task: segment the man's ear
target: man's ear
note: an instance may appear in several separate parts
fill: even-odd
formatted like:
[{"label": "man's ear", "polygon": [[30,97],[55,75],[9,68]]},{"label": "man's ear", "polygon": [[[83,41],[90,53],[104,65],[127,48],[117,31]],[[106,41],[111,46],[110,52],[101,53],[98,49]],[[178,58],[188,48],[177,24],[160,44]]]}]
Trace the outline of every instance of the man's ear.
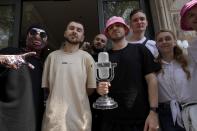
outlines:
[{"label": "man's ear", "polygon": [[82,41],[80,42],[84,42],[85,38],[84,34],[82,37]]}]

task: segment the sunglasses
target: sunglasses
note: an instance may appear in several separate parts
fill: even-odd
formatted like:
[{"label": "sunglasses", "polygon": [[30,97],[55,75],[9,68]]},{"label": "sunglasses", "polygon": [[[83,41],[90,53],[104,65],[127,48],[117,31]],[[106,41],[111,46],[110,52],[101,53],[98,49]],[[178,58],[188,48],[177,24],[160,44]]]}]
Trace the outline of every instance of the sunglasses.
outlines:
[{"label": "sunglasses", "polygon": [[38,28],[33,28],[29,31],[30,35],[35,36],[38,34],[39,34],[42,39],[47,37],[47,33],[43,30]]}]

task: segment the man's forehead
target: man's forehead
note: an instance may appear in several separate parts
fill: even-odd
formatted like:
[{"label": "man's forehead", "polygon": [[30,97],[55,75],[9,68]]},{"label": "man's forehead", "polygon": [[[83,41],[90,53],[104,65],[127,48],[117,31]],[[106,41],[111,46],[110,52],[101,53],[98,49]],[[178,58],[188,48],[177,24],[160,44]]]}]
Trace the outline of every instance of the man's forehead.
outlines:
[{"label": "man's forehead", "polygon": [[72,21],[74,22],[70,22],[68,25],[69,28],[70,26],[79,28],[84,29],[83,25],[80,23],[76,22]]},{"label": "man's forehead", "polygon": [[98,38],[103,39],[107,39],[105,35],[101,34],[99,34],[95,37]]},{"label": "man's forehead", "polygon": [[133,19],[141,17],[139,18],[143,17],[146,18],[146,15],[142,12],[138,12],[134,14],[134,15],[130,18]]}]

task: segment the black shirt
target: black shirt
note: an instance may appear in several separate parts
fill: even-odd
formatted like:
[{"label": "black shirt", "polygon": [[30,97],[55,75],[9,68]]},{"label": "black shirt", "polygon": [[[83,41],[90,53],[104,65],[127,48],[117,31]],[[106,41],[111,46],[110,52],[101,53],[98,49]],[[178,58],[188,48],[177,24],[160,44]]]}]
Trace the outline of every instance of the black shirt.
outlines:
[{"label": "black shirt", "polygon": [[111,83],[111,86],[109,91],[109,95],[117,101],[119,106],[116,109],[108,110],[103,111],[102,117],[106,119],[108,119],[120,121],[124,123],[136,123],[145,121],[149,112],[148,92],[147,85],[145,79],[145,75],[158,71],[160,69],[160,65],[154,62],[154,58],[150,51],[143,45],[139,44],[135,45],[129,44],[123,49],[119,50],[110,50],[109,53],[109,58],[112,63],[117,63],[117,67],[115,67],[115,76]]},{"label": "black shirt", "polygon": [[[12,69],[8,69],[2,66],[0,68],[0,130],[3,131],[39,131],[41,130],[41,126],[44,108],[43,99],[44,99],[43,90],[41,87],[42,73],[43,63],[39,58],[32,56],[33,57],[28,57],[27,61],[28,61],[36,67],[33,70],[27,67],[28,66],[23,66],[20,68],[16,70]],[[21,49],[15,48],[7,48],[0,51],[1,54],[16,54],[23,53],[25,52]]]}]

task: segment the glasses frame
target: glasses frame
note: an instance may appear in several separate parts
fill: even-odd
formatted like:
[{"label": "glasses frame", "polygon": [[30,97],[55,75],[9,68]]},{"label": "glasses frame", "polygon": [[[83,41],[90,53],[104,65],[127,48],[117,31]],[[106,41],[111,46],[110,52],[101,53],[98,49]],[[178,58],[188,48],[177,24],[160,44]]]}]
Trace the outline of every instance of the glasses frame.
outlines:
[{"label": "glasses frame", "polygon": [[35,35],[39,34],[39,36],[43,39],[47,37],[48,36],[46,32],[42,29],[36,28],[32,28],[31,30],[30,28],[29,34],[32,36],[37,36]]}]

